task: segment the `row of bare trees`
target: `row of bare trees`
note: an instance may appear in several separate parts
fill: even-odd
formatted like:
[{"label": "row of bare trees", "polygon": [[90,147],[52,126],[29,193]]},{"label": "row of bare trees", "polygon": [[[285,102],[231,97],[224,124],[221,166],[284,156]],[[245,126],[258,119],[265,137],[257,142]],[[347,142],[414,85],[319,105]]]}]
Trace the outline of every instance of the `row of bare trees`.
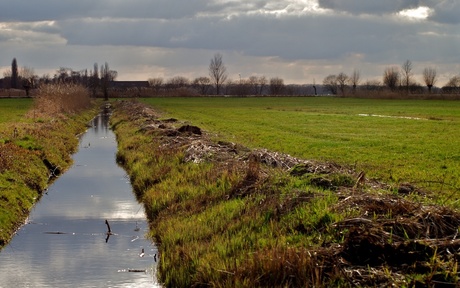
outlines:
[{"label": "row of bare trees", "polygon": [[257,95],[270,94],[274,95],[283,94],[285,87],[283,79],[276,77],[269,80],[264,76],[251,76],[247,79],[242,79],[240,74],[239,80],[234,80],[228,79],[227,70],[221,54],[217,53],[211,60],[208,69],[209,76],[200,76],[192,80],[182,76],[176,76],[166,80],[160,77],[148,79],[149,86],[158,92],[182,89],[191,89],[195,94],[206,95],[212,94],[215,95]]},{"label": "row of bare trees", "polygon": [[61,67],[56,71],[52,79],[49,75],[44,75],[41,82],[50,83],[68,83],[79,84],[90,89],[92,93],[93,97],[96,97],[97,91],[101,91],[105,99],[108,99],[108,91],[110,87],[110,82],[114,81],[118,77],[118,72],[110,69],[108,63],[106,62],[99,67],[98,63],[94,63],[93,69],[88,71],[87,69],[76,71],[71,68]]},{"label": "row of bare trees", "polygon": [[[157,96],[165,92],[182,91],[182,95],[189,93],[193,95],[292,95],[318,94],[327,94],[340,95],[353,94],[360,90],[379,90],[386,89],[393,92],[420,93],[426,89],[415,80],[412,61],[406,60],[400,67],[394,66],[389,67],[384,70],[382,81],[369,81],[361,83],[360,70],[354,70],[349,76],[343,72],[326,76],[323,80],[322,85],[310,85],[312,89],[305,89],[305,85],[285,85],[284,80],[278,76],[268,79],[264,76],[251,76],[246,79],[241,78],[234,80],[228,78],[228,73],[221,54],[217,52],[209,63],[208,76],[199,76],[192,80],[182,76],[176,76],[166,80],[160,77],[147,79],[151,89]],[[38,77],[32,68],[26,67],[18,68],[17,61],[13,59],[11,69],[4,72],[4,77],[1,84],[5,88],[25,89],[28,95],[29,89],[37,87],[41,83],[77,83],[89,88],[94,98],[100,90],[104,98],[108,99],[108,92],[112,82],[117,78],[117,71],[111,70],[107,62],[99,67],[96,62],[92,70],[85,69],[78,71],[61,66],[51,78],[48,74]],[[427,67],[423,69],[422,81],[430,94],[438,79],[437,68]],[[453,76],[441,90],[446,93],[460,92],[460,76]]]},{"label": "row of bare trees", "polygon": [[229,79],[222,83],[217,84],[212,81],[211,77],[201,76],[191,80],[182,76],[176,76],[169,79],[165,79],[161,77],[153,78],[148,79],[149,86],[158,94],[167,91],[180,90],[184,89],[189,90],[190,94],[209,95],[264,95],[268,94],[275,95],[286,93],[290,86],[284,84],[284,80],[278,77],[268,79],[264,76],[251,76],[246,79],[233,80]]},{"label": "row of bare trees", "polygon": [[[395,66],[387,67],[384,71],[382,80],[383,85],[378,81],[368,81],[363,86],[367,88],[371,87],[385,87],[392,92],[399,91],[404,91],[407,93],[416,92],[418,93],[423,92],[423,86],[414,80],[413,65],[410,60],[406,60],[400,67]],[[357,88],[360,84],[360,73],[358,70],[354,70],[350,77],[342,72],[336,75],[334,74],[329,75],[324,78],[323,83],[326,90],[335,95],[338,94],[344,95],[351,90],[352,93],[355,93]],[[422,80],[428,91],[428,93],[432,93],[432,90],[438,79],[437,68],[427,67],[422,70]],[[460,88],[460,76],[453,76],[450,80],[443,88],[443,92],[447,92],[451,88]]]},{"label": "row of bare trees", "polygon": [[90,89],[94,97],[100,90],[107,100],[110,82],[115,80],[118,74],[116,70],[111,70],[107,62],[99,68],[97,63],[94,64],[93,70],[86,69],[77,71],[66,67],[60,67],[52,77],[48,74],[45,74],[40,77],[36,75],[33,68],[27,67],[25,66],[19,69],[16,58],[14,58],[12,62],[11,69],[7,70],[3,73],[2,86],[7,89],[22,89],[26,90],[26,95],[29,95],[29,89],[37,88],[40,84],[61,83],[66,83],[79,84]]},{"label": "row of bare trees", "polygon": [[[200,94],[206,94],[257,95],[261,95],[265,94],[276,95],[286,94],[290,95],[295,94],[293,87],[296,85],[285,85],[283,79],[278,77],[274,77],[269,80],[264,76],[252,76],[247,79],[242,79],[240,74],[239,80],[228,80],[226,67],[223,62],[221,54],[215,54],[210,63],[209,68],[209,77],[198,77],[192,81],[188,81],[183,77],[174,77],[161,86],[164,81],[158,78],[148,80],[150,84],[158,89],[176,89],[178,85],[191,87],[196,90]],[[420,93],[424,92],[423,86],[415,81],[412,62],[408,59],[399,67],[394,66],[386,68],[383,74],[382,83],[378,81],[371,81],[361,84],[361,76],[359,70],[354,70],[349,76],[343,72],[336,74],[332,74],[325,77],[320,90],[322,94],[327,93],[344,95],[350,92],[354,94],[358,89],[363,90],[382,90],[385,88],[393,92],[398,91],[404,91],[407,93]],[[437,68],[430,67],[423,68],[422,81],[430,94],[438,79]],[[443,87],[442,92],[460,91],[460,76],[455,76]],[[313,83],[314,94],[317,95],[317,86]]]}]

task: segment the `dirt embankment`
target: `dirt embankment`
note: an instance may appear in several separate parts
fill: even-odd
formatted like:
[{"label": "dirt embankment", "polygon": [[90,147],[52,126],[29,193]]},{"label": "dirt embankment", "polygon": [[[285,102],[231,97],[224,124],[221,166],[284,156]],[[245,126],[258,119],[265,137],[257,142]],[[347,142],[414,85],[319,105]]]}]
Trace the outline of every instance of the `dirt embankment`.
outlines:
[{"label": "dirt embankment", "polygon": [[[184,161],[197,163],[207,161],[222,163],[231,161],[235,167],[243,169],[255,160],[258,164],[278,168],[295,177],[310,176],[312,185],[335,192],[339,200],[331,210],[353,216],[332,224],[337,238],[342,238],[340,242],[323,242],[321,247],[311,249],[304,253],[295,253],[299,257],[306,257],[315,270],[321,284],[328,278],[339,278],[344,286],[366,286],[385,287],[389,286],[428,287],[440,286],[455,287],[458,283],[457,264],[460,259],[460,237],[458,231],[460,224],[460,212],[442,206],[425,204],[412,200],[418,197],[429,197],[429,193],[409,184],[394,186],[367,178],[363,171],[357,171],[331,163],[322,163],[315,161],[299,159],[285,154],[261,149],[252,150],[234,143],[211,141],[210,137],[198,127],[180,123],[174,119],[160,119],[160,115],[153,109],[136,102],[121,101],[117,105],[117,109],[121,109],[133,119],[141,120],[139,129],[145,133],[156,132],[164,149],[181,147],[185,150]],[[249,175],[229,192],[228,197],[243,197],[252,191],[253,180],[265,175]],[[297,206],[296,202],[307,201],[316,195],[302,194],[277,205],[277,211],[280,215]],[[308,233],[310,228],[301,225],[296,228],[299,233]],[[291,264],[285,263],[280,266],[286,267]]]}]

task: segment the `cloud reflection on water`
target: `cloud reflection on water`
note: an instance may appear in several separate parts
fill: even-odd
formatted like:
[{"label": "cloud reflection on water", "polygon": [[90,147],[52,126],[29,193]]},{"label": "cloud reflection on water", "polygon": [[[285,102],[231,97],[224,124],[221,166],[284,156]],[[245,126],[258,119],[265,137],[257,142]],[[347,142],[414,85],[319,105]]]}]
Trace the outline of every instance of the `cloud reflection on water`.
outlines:
[{"label": "cloud reflection on water", "polygon": [[[74,155],[74,166],[56,180],[34,209],[29,218],[31,224],[23,226],[8,246],[4,247],[0,254],[0,287],[159,287],[156,278],[156,262],[153,256],[157,253],[156,247],[145,237],[148,227],[143,208],[136,200],[124,170],[115,163],[116,144],[111,130],[90,128],[80,139],[87,146]],[[106,218],[114,234],[106,241],[107,233]],[[145,270],[145,273],[130,273],[128,269]],[[141,249],[145,250],[146,257],[138,257]]]}]

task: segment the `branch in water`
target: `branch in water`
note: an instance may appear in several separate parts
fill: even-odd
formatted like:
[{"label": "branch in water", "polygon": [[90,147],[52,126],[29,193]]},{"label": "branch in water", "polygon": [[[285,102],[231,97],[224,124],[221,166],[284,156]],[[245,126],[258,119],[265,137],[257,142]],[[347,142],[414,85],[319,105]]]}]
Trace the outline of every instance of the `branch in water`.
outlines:
[{"label": "branch in water", "polygon": [[107,225],[108,230],[107,234],[112,234],[110,226],[107,220],[105,220],[105,224]]}]

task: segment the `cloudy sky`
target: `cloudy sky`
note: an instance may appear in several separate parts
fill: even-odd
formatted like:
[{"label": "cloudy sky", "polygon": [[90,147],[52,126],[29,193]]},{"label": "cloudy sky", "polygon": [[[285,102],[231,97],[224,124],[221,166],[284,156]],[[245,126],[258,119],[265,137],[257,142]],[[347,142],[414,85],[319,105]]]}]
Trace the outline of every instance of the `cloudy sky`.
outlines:
[{"label": "cloudy sky", "polygon": [[221,53],[231,79],[246,78],[252,75],[283,78],[286,83],[321,83],[325,76],[342,72],[350,75],[355,69],[360,71],[362,81],[381,80],[384,69],[390,66],[401,66],[406,59],[412,61],[414,76],[420,83],[422,70],[428,66],[436,68],[440,77],[437,85],[441,86],[451,77],[460,73],[460,0],[226,0],[4,0],[0,0],[0,71],[8,70],[14,57],[19,65],[33,68],[38,75],[48,73],[52,76],[58,67],[69,67],[75,70],[91,69],[94,63],[108,62],[111,69],[118,71],[118,80],[146,80],[153,77],[170,78],[174,76],[184,76],[191,79],[208,75],[209,62],[215,53]]}]

